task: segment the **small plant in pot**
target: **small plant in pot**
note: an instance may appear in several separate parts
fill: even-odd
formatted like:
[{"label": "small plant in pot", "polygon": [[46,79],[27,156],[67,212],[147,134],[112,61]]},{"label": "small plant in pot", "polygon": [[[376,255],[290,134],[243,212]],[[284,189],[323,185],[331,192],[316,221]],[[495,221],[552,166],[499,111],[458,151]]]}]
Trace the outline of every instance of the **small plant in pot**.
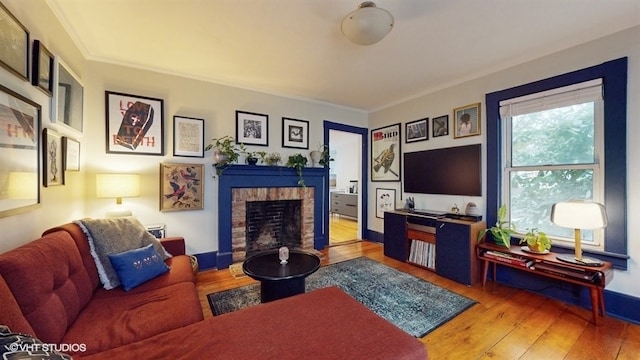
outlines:
[{"label": "small plant in pot", "polygon": [[262,151],[255,152],[247,151],[246,153],[245,151],[245,156],[247,164],[252,165],[256,165],[261,158],[263,163],[266,155],[266,152]]},{"label": "small plant in pot", "polygon": [[205,152],[214,148],[213,160],[217,175],[219,176],[227,167],[233,163],[237,162],[240,154],[246,151],[244,144],[236,144],[234,138],[228,135],[227,136],[212,139],[205,149]]},{"label": "small plant in pot", "polygon": [[531,252],[542,253],[546,252],[551,248],[552,242],[547,236],[546,233],[538,231],[538,229],[536,228],[535,228],[529,230],[520,241],[520,244],[526,243],[528,247]]},{"label": "small plant in pot", "polygon": [[287,167],[295,168],[299,179],[297,183],[300,186],[305,186],[303,177],[302,176],[303,169],[306,165],[308,160],[303,154],[298,153],[288,157],[288,160],[286,164]]},{"label": "small plant in pot", "polygon": [[483,230],[479,232],[478,237],[478,242],[482,241],[487,233],[491,234],[495,243],[510,249],[511,243],[511,235],[516,232],[515,226],[506,221],[507,209],[505,205],[502,205],[498,211],[498,217],[495,226]]},{"label": "small plant in pot", "polygon": [[329,165],[329,161],[333,161],[329,154],[329,148],[326,144],[321,144],[318,149],[310,152],[310,156],[312,161],[312,166],[320,165],[321,167],[325,167]]},{"label": "small plant in pot", "polygon": [[260,152],[261,154],[261,161],[266,164],[270,166],[276,166],[280,163],[281,159],[281,155],[277,152],[269,153],[271,154],[266,154],[266,152]]}]

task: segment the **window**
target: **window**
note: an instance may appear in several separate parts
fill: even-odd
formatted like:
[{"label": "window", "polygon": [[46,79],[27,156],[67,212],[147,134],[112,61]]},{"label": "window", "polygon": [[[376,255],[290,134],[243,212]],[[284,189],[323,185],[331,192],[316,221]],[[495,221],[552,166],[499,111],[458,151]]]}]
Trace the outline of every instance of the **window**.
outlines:
[{"label": "window", "polygon": [[[552,204],[559,201],[578,199],[604,203],[604,173],[601,161],[604,149],[602,80],[598,79],[515,98],[500,101],[500,111],[504,141],[502,145],[502,203],[507,204],[510,221],[520,231],[536,228],[568,246],[573,246],[573,230],[556,226],[549,220]],[[604,250],[604,230],[582,232],[583,245],[600,251]]]},{"label": "window", "polygon": [[[602,79],[604,99],[603,113],[604,125],[604,152],[598,156],[598,148],[594,149],[596,162],[604,180],[602,184],[594,184],[594,189],[603,188],[605,205],[608,218],[608,225],[604,230],[604,252],[584,247],[585,255],[596,257],[613,263],[615,268],[624,270],[628,268],[627,229],[627,157],[626,150],[627,126],[627,86],[628,58],[624,57],[596,65],[510,88],[486,94],[486,187],[487,191],[485,212],[487,224],[495,224],[498,209],[502,203],[503,175],[503,160],[505,156],[502,150],[505,142],[505,131],[500,114],[500,102],[548,91],[592,80]],[[554,243],[554,251],[570,253],[574,250],[558,241]]]}]

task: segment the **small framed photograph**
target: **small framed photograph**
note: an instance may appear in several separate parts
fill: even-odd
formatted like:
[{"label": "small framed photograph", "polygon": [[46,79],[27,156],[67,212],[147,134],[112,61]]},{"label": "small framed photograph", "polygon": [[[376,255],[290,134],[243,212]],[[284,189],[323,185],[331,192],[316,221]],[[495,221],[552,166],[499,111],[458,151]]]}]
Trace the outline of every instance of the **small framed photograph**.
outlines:
[{"label": "small framed photograph", "polygon": [[396,189],[390,189],[376,188],[376,218],[384,218],[384,211],[391,211],[395,210],[396,206],[396,197],[395,199]]},{"label": "small framed photograph", "polygon": [[432,119],[432,135],[435,139],[435,137],[445,136],[449,135],[449,117],[448,115],[444,115]]},{"label": "small framed photograph", "polygon": [[21,24],[1,2],[0,4],[0,44],[4,44],[0,53],[0,65],[24,80],[28,80],[29,72],[29,47],[30,41],[29,32],[24,25]]},{"label": "small framed photograph", "polygon": [[401,123],[392,125],[372,130],[371,131],[371,181],[401,181]]},{"label": "small framed photograph", "polygon": [[160,163],[160,211],[202,210],[204,206],[203,170],[204,164],[192,164]]},{"label": "small framed photograph", "polygon": [[309,149],[309,122],[305,120],[301,120],[282,117],[282,147],[290,148]]},{"label": "small framed photograph", "polygon": [[32,73],[32,85],[37,87],[49,96],[53,96],[54,86],[54,56],[39,40],[35,40],[33,46]]},{"label": "small framed photograph", "polygon": [[78,140],[72,139],[68,137],[62,137],[62,150],[64,155],[63,160],[63,166],[65,171],[80,171],[80,144]]},{"label": "small framed photograph", "polygon": [[243,144],[263,146],[268,146],[268,115],[241,111],[236,110],[236,140],[239,144]]},{"label": "small framed photograph", "polygon": [[155,98],[105,91],[106,111],[106,152],[117,154],[158,155],[164,155],[164,131],[163,100]]},{"label": "small framed photograph", "polygon": [[78,77],[56,56],[54,64],[55,83],[51,104],[51,122],[66,126],[70,128],[81,135],[83,132],[83,110],[84,88]]},{"label": "small framed photograph", "polygon": [[405,143],[415,142],[428,140],[429,137],[428,132],[428,122],[429,118],[425,118],[407,123],[405,125],[405,132],[406,136]]},{"label": "small framed photograph", "polygon": [[49,129],[45,128],[43,131],[43,186],[47,187],[51,186],[64,185],[63,156],[61,135]]},{"label": "small framed photograph", "polygon": [[204,158],[204,119],[179,116],[175,115],[174,118],[173,156],[190,157],[195,157]]},{"label": "small framed photograph", "polygon": [[480,135],[480,103],[477,103],[454,109],[453,113],[455,126],[454,133],[454,138],[458,138],[472,136]]}]

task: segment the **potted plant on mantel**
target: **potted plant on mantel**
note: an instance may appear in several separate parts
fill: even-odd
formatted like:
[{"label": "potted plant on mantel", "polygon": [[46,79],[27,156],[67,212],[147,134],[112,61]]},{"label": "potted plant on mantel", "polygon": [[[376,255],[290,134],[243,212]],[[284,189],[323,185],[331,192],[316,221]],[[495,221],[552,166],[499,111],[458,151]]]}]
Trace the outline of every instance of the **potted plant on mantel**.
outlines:
[{"label": "potted plant on mantel", "polygon": [[299,179],[297,183],[300,186],[305,186],[303,176],[302,178],[303,169],[306,165],[308,160],[305,156],[299,153],[289,156],[286,165],[288,167],[295,168]]},{"label": "potted plant on mantel", "polygon": [[507,209],[505,205],[502,205],[498,211],[498,218],[496,222],[495,226],[483,230],[479,232],[478,237],[478,242],[482,241],[487,233],[491,233],[496,244],[503,246],[510,249],[511,243],[511,235],[516,232],[515,226],[506,221]]},{"label": "potted plant on mantel", "polygon": [[329,165],[329,161],[334,161],[330,156],[329,152],[329,148],[326,144],[321,144],[318,149],[310,152],[310,157],[312,161],[312,164],[315,168],[317,164],[321,166],[321,167],[325,167]]},{"label": "potted plant on mantel", "polygon": [[206,151],[214,149],[213,160],[217,175],[220,176],[225,169],[230,165],[238,161],[240,154],[246,152],[245,144],[236,144],[235,139],[232,137],[227,135],[220,138],[213,138],[204,150]]}]

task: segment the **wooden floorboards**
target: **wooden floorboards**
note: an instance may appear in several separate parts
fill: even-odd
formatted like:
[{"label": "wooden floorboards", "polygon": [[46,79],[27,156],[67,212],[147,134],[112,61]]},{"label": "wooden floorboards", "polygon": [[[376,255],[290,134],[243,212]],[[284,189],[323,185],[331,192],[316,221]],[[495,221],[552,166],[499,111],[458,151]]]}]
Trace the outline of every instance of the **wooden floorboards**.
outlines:
[{"label": "wooden floorboards", "polygon": [[[322,251],[322,265],[331,264],[361,256],[365,256],[443,287],[477,301],[474,306],[420,339],[428,349],[430,359],[563,359],[596,360],[617,359],[640,359],[640,327],[611,317],[600,318],[598,326],[591,324],[591,310],[570,305],[522,290],[489,282],[484,289],[481,284],[469,287],[441,277],[433,272],[383,256],[382,244],[363,241],[342,245],[329,247]],[[248,277],[234,278],[228,270],[210,270],[198,273],[197,286],[205,318],[212,316],[205,294],[256,283]]]},{"label": "wooden floorboards", "polygon": [[335,214],[329,214],[329,242],[330,246],[342,244],[353,241],[358,240],[357,233],[357,225],[358,223],[356,219],[354,219]]}]

